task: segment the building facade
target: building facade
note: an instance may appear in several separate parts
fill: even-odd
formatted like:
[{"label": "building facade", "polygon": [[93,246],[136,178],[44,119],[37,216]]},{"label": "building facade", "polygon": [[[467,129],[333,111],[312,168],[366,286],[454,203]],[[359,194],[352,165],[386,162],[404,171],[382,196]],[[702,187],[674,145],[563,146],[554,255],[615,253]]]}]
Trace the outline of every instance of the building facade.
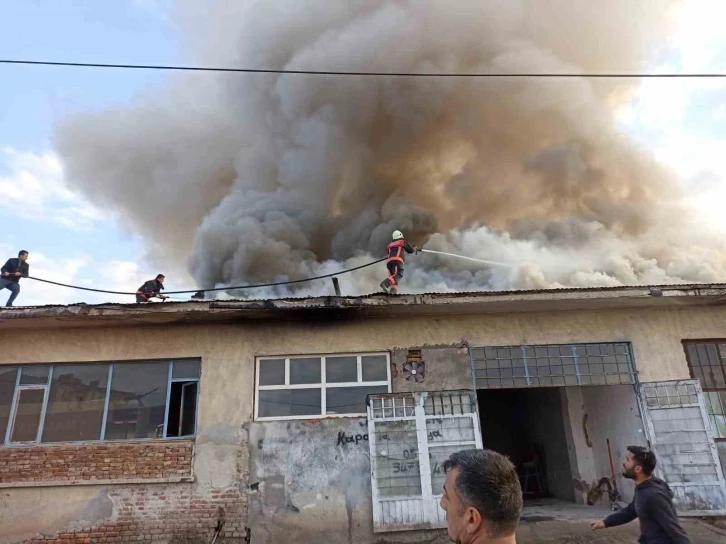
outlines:
[{"label": "building facade", "polygon": [[328,539],[350,543],[427,541],[446,523],[438,506],[443,480],[442,463],[453,451],[483,446],[508,454],[518,467],[525,497],[585,504],[603,477],[628,501],[633,488],[617,474],[627,445],[648,443],[658,454],[660,473],[675,491],[680,512],[693,515],[725,515],[726,490],[719,452],[726,436],[724,362],[726,351],[726,310],[722,305],[725,286],[682,286],[410,296],[50,307],[6,309],[0,313],[0,542],[209,542],[304,543]]}]

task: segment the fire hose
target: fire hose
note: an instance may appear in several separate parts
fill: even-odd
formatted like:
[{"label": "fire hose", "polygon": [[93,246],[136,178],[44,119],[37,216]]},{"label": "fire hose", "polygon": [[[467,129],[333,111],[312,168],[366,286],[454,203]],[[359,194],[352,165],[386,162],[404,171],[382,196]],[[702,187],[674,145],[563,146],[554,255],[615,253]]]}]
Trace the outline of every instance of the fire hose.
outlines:
[{"label": "fire hose", "polygon": [[[170,291],[164,295],[170,298],[176,298],[168,295],[195,294],[209,292],[225,291],[282,286],[303,283],[330,278],[365,268],[386,261],[386,257],[359,266],[331,273],[308,278],[259,284],[218,287],[212,288],[181,291]],[[419,249],[418,252],[438,255],[456,258],[489,265],[507,267],[515,267],[519,265],[495,261],[475,258],[457,254],[427,249]],[[40,282],[53,285],[91,292],[119,295],[136,295],[136,293],[97,289],[58,282],[40,278],[28,276],[27,278]]]}]

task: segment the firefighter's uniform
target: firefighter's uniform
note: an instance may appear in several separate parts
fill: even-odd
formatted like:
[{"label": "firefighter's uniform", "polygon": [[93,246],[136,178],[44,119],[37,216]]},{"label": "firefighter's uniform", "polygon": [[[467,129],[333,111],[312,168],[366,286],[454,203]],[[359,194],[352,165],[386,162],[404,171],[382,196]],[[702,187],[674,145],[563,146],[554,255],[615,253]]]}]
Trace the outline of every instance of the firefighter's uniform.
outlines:
[{"label": "firefighter's uniform", "polygon": [[399,281],[403,276],[403,265],[405,262],[405,253],[409,254],[417,252],[417,248],[411,245],[404,239],[403,234],[399,231],[393,233],[393,240],[387,247],[387,267],[389,274],[387,278],[380,285],[385,292],[392,294],[397,294]]}]

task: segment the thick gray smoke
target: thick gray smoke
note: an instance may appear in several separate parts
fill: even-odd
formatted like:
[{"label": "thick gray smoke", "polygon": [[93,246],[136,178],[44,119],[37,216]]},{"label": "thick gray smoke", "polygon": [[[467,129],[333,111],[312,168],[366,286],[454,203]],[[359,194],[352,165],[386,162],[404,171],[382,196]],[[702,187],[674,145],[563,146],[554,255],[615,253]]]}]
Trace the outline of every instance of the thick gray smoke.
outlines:
[{"label": "thick gray smoke", "polygon": [[[380,258],[394,228],[403,230],[411,241],[435,249],[520,264],[518,268],[491,268],[425,254],[411,259],[403,291],[529,288],[568,285],[609,285],[726,279],[726,253],[721,239],[690,224],[676,179],[618,129],[612,112],[638,83],[624,80],[353,77],[204,73],[170,77],[166,85],[126,106],[72,117],[59,125],[55,143],[66,164],[68,181],[100,204],[119,209],[162,259],[187,260],[190,271],[200,287],[303,278]],[[443,1],[386,0],[188,1],[178,2],[174,12],[188,48],[186,60],[204,65],[347,71],[436,72],[557,72],[640,71],[668,37],[666,12],[671,0],[588,2],[580,0],[529,0]],[[347,293],[372,292],[385,274],[382,266],[341,278]],[[301,286],[298,294],[329,290],[327,283]],[[269,290],[255,296],[287,295],[288,290]]]}]

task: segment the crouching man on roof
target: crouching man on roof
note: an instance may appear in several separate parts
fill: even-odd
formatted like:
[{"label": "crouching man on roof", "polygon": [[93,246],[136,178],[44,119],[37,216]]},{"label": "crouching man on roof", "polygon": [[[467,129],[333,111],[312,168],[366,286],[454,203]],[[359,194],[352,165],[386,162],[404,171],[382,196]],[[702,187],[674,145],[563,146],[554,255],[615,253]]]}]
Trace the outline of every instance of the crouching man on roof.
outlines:
[{"label": "crouching man on roof", "polygon": [[136,292],[136,303],[147,302],[152,298],[157,298],[164,299],[169,298],[161,293],[164,288],[163,284],[165,279],[164,274],[158,274],[154,280],[150,280],[144,283]]},{"label": "crouching man on roof", "polygon": [[0,280],[0,289],[6,288],[12,292],[6,304],[7,307],[12,307],[13,303],[17,297],[20,291],[19,281],[21,277],[29,277],[29,266],[27,262],[28,252],[24,250],[20,250],[17,258],[10,258],[0,270],[1,275]]}]

